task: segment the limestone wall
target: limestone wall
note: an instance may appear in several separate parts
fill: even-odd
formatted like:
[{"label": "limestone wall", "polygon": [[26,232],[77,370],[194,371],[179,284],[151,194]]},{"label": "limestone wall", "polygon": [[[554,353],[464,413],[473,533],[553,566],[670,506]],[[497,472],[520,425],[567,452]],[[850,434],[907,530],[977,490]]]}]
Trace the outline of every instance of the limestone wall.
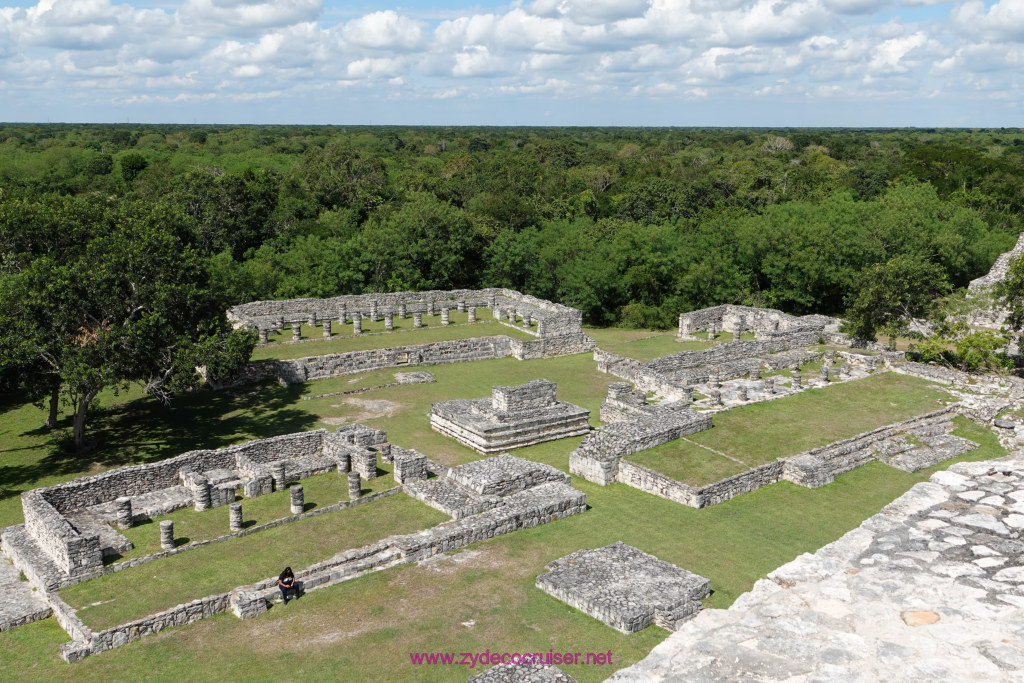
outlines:
[{"label": "limestone wall", "polygon": [[701,508],[718,504],[737,496],[780,481],[783,469],[783,461],[778,461],[766,464],[726,479],[701,487],[694,487],[673,479],[661,473],[623,458],[619,463],[617,481],[654,495],[695,508]]},{"label": "limestone wall", "polygon": [[526,341],[508,337],[511,355],[518,360],[529,360],[588,352],[597,348],[596,341],[581,332],[576,332],[563,335],[547,337],[538,340]]},{"label": "limestone wall", "polygon": [[59,569],[70,576],[75,577],[93,572],[102,566],[102,554],[100,549],[98,535],[82,535],[38,490],[22,493],[22,504],[26,530],[35,540],[38,546],[46,553]]},{"label": "limestone wall", "polygon": [[836,476],[861,466],[873,459],[872,445],[876,443],[892,437],[915,426],[938,420],[952,418],[958,411],[954,405],[930,413],[888,425],[785,459],[782,478],[802,486],[815,488],[832,482]]},{"label": "limestone wall", "polygon": [[696,488],[626,459],[621,459],[619,465],[616,480],[631,487],[687,506],[696,508],[700,507],[698,491]]},{"label": "limestone wall", "polygon": [[761,356],[797,347],[802,347],[817,344],[821,335],[820,330],[813,328],[806,328],[767,336],[762,340],[744,340],[725,343],[703,350],[681,352],[647,362],[642,366],[657,373],[670,373],[699,366],[718,365],[723,363]]}]

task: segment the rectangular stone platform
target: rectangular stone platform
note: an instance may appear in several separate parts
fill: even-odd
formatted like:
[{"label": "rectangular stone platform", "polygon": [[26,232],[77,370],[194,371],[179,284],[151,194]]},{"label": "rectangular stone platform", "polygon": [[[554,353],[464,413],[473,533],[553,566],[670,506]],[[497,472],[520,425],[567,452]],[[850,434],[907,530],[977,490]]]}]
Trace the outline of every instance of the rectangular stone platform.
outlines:
[{"label": "rectangular stone platform", "polygon": [[571,480],[569,475],[551,466],[504,453],[496,456],[464,464],[450,469],[446,477],[479,494],[505,496],[547,482],[558,482],[569,484]]},{"label": "rectangular stone platform", "polygon": [[710,581],[624,543],[620,542],[597,549],[584,549],[549,563],[547,572],[537,577],[536,584],[538,588],[612,627],[626,634],[635,633],[653,623],[669,630],[675,630],[682,622],[696,614],[701,608],[701,600],[710,594]]},{"label": "rectangular stone platform", "polygon": [[481,453],[490,454],[527,446],[551,440],[587,434],[590,430],[588,410],[555,399],[556,384],[545,380],[536,380],[516,387],[494,386],[491,398],[453,400],[433,404],[431,414],[431,428]]}]

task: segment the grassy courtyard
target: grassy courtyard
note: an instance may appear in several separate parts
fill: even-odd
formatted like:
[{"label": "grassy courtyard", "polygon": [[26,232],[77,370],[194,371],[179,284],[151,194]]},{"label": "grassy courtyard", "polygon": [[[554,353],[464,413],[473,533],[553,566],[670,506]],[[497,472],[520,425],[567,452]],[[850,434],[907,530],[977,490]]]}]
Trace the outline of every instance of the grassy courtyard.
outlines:
[{"label": "grassy courtyard", "polygon": [[[323,590],[244,623],[227,614],[159,634],[68,666],[58,658],[57,646],[68,637],[52,619],[0,634],[0,676],[25,680],[220,680],[339,679],[355,681],[463,681],[478,668],[410,665],[410,652],[613,651],[612,667],[563,667],[580,681],[599,681],[643,657],[669,634],[655,626],[627,637],[535,589],[534,580],[548,562],[576,550],[622,540],[711,579],[713,592],[706,606],[724,608],[775,567],[838,538],[932,472],[909,474],[875,463],[841,476],[828,486],[810,490],[782,482],[703,510],[690,509],[622,485],[600,487],[574,477],[572,484],[587,494],[589,509],[582,515],[492,539],[428,563],[397,567]],[[301,400],[309,396],[386,383],[393,373],[384,370],[283,388],[275,384],[178,397],[169,409],[135,391],[102,395],[89,431],[97,446],[86,458],[63,450],[68,418],[54,431],[40,429],[44,412],[11,396],[0,397],[0,525],[21,522],[19,492],[129,463],[158,461],[198,446],[217,447],[272,435],[357,422],[385,429],[391,441],[450,464],[480,459],[480,455],[430,430],[428,415],[432,401],[487,396],[494,384],[514,385],[542,377],[558,383],[558,398],[590,409],[592,423],[613,376],[597,373],[589,354],[524,362],[508,359],[421,368],[435,374],[436,383],[401,386],[352,395]],[[108,624],[278,573],[285,563],[297,568],[387,535],[434,525],[438,513],[400,495],[144,565],[64,591],[89,624]],[[715,415],[715,429],[690,437],[745,462],[763,462],[939,407],[942,391],[921,380],[881,374],[871,379],[804,392],[787,408],[781,400]],[[568,457],[580,438],[544,443],[515,453],[568,471]],[[181,516],[180,536],[220,535],[227,526],[225,510]],[[958,460],[986,459],[1004,454],[992,433],[963,420],[957,432],[984,445]],[[686,444],[686,454],[703,461],[691,476],[717,479],[730,467],[704,456],[711,451]],[[306,501],[323,506],[347,496],[327,480],[323,490],[306,479]],[[269,498],[262,513],[256,500],[242,502],[248,521],[276,517],[285,504]],[[657,335],[610,332],[604,342],[627,344]],[[212,512],[210,529],[203,531],[197,518]],[[145,524],[137,532],[152,542]]]}]

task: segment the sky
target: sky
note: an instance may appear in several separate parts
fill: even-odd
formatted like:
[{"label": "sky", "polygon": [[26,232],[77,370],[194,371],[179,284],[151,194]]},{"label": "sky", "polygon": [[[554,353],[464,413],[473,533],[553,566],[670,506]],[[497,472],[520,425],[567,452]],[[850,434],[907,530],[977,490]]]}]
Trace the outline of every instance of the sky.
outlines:
[{"label": "sky", "polygon": [[332,0],[38,0],[0,0],[0,121],[287,124],[678,126],[1024,127],[1024,0],[516,0],[509,2],[426,0],[336,2]]}]

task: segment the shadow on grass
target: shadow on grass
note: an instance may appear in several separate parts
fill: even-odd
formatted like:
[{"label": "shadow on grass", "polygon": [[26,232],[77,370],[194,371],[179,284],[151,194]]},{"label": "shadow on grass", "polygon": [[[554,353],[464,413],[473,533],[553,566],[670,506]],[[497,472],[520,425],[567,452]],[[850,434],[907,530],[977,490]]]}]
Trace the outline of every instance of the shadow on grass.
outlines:
[{"label": "shadow on grass", "polygon": [[[85,452],[74,452],[66,443],[71,427],[71,417],[65,414],[53,430],[34,428],[19,433],[23,437],[50,435],[47,443],[3,450],[3,453],[38,449],[45,454],[30,463],[0,466],[0,499],[23,493],[21,485],[34,483],[47,477],[81,474],[91,468],[106,469],[127,465],[155,462],[192,450],[221,448],[239,442],[307,430],[317,422],[317,416],[293,406],[306,389],[305,385],[282,386],[269,381],[254,391],[249,387],[247,392],[214,391],[207,389],[176,396],[170,406],[164,406],[152,397],[143,396],[92,412],[87,423],[87,436],[91,447]],[[1,412],[24,405],[23,398],[5,396],[0,402]]]}]

